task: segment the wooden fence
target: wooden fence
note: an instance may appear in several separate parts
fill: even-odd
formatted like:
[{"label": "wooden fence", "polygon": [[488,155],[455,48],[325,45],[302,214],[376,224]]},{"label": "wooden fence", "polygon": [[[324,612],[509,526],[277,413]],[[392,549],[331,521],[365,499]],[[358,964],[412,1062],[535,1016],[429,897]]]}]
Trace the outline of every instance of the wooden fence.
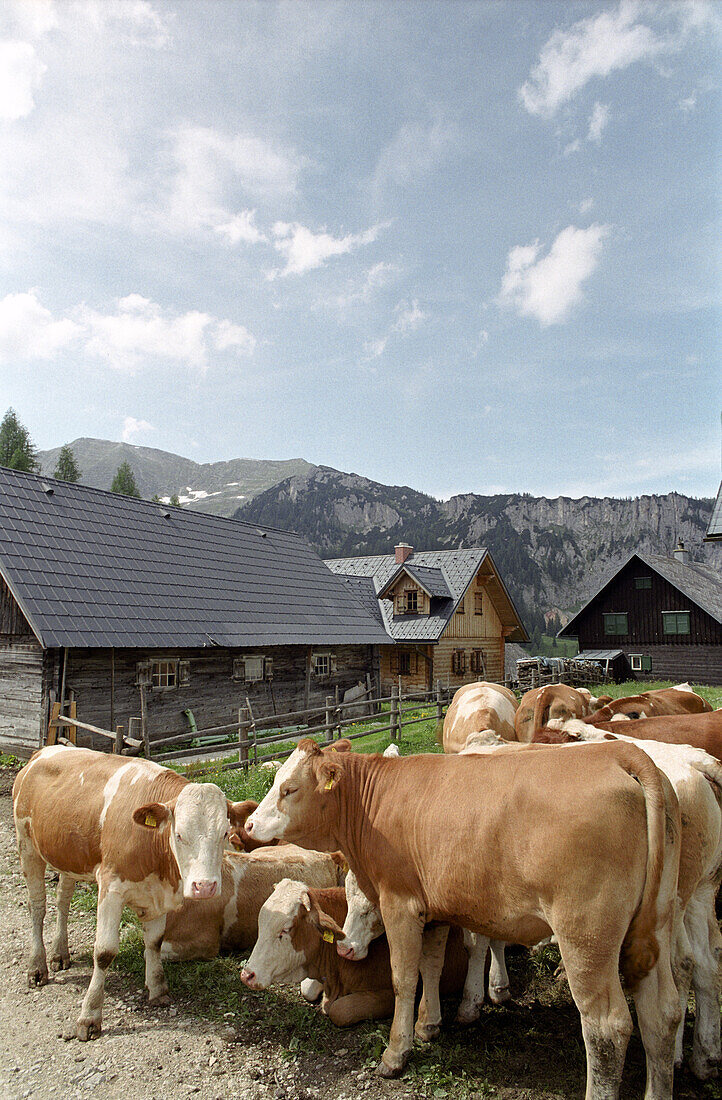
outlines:
[{"label": "wooden fence", "polygon": [[[388,696],[372,697],[369,692],[360,698],[345,702],[336,695],[327,697],[324,708],[314,707],[278,715],[255,716],[249,696],[233,721],[200,730],[181,729],[150,740],[146,708],[142,706],[140,718],[130,718],[128,734],[121,725],[112,732],[79,721],[72,712],[69,717],[54,712],[49,725],[48,742],[69,740],[58,736],[59,728],[65,728],[74,744],[76,728],[111,742],[111,751],[128,755],[142,754],[160,764],[207,763],[216,770],[219,765],[211,763],[214,757],[235,757],[222,761],[221,770],[228,771],[282,759],[290,755],[299,739],[306,736],[320,735],[327,744],[342,737],[353,739],[387,733],[391,743],[400,740],[404,728],[432,720],[441,728],[446,710],[456,690],[438,683],[434,691],[403,693],[400,679]],[[593,671],[539,668],[534,673],[535,687],[545,683],[572,682],[576,685],[593,682]],[[507,686],[517,687],[517,694],[526,689],[506,680]]]}]

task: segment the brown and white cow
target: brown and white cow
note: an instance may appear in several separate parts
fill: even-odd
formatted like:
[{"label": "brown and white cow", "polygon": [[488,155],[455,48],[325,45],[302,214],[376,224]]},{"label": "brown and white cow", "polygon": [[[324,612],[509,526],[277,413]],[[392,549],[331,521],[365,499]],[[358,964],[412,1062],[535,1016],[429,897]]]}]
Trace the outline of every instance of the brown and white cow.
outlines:
[{"label": "brown and white cow", "polygon": [[533,738],[533,732],[546,726],[550,719],[559,719],[582,718],[598,705],[599,700],[591,695],[588,691],[574,688],[564,684],[552,684],[532,689],[522,696],[515,717],[515,732],[513,737],[501,733],[508,740],[516,740],[529,743]]},{"label": "brown and white cow", "polygon": [[101,1034],[105,973],[118,951],[120,917],[124,905],[130,906],[142,920],[145,948],[145,977],[150,1003],[167,1003],[168,991],[159,954],[167,912],[180,908],[185,898],[212,899],[220,889],[222,856],[230,825],[235,824],[235,808],[216,785],[191,783],[179,774],[146,760],[125,758],[73,747],[51,746],[37,752],[18,774],[13,787],[13,808],[21,865],[28,889],[32,926],[32,944],[28,975],[31,984],[44,985],[49,977],[43,937],[45,910],[45,868],[49,865],[60,873],[57,895],[57,925],[49,964],[54,971],[70,965],[67,932],[68,911],[76,881],[98,881],[97,929],[94,950],[94,970],[76,1027],[77,1037],[83,1041]]},{"label": "brown and white cow", "polygon": [[444,718],[443,729],[443,749],[445,753],[458,753],[463,747],[468,736],[474,732],[490,729],[508,739],[514,739],[514,720],[517,704],[515,694],[504,686],[485,682],[475,682],[463,686],[457,690]]},{"label": "brown and white cow", "polygon": [[221,891],[208,901],[185,899],[181,908],[167,914],[161,953],[162,959],[170,961],[216,958],[220,950],[243,951],[251,949],[256,942],[258,931],[258,913],[277,883],[284,879],[293,879],[313,887],[337,887],[344,857],[338,853],[328,854],[305,850],[294,845],[280,845],[269,847],[265,846],[251,852],[225,852],[223,856]]},{"label": "brown and white cow", "polygon": [[[610,701],[603,706],[589,713],[585,720],[593,724],[623,718],[634,719],[672,715],[708,713],[713,710],[711,705],[686,684],[666,689],[656,689]],[[572,715],[552,714],[548,718],[585,717],[582,715]]]},{"label": "brown and white cow", "polygon": [[598,740],[597,732],[616,734],[621,732],[640,741],[651,740],[672,744],[686,744],[703,750],[722,762],[722,709],[707,713],[671,715],[637,719],[626,722],[608,721],[593,724],[586,720],[571,720],[559,723],[553,722],[551,726],[535,735],[546,741],[559,728],[581,740]]},{"label": "brown and white cow", "polygon": [[[287,984],[309,979],[319,981],[323,988],[322,1009],[337,1026],[347,1026],[365,1020],[390,1016],[395,1009],[388,941],[383,935],[372,942],[364,960],[352,962],[336,953],[335,941],[343,935],[341,927],[347,914],[346,897],[343,889],[308,889],[298,882],[286,880],[278,884],[260,911],[258,940],[241,974],[242,981],[252,989],[264,989],[275,983]],[[453,929],[449,935],[440,980],[442,997],[461,991],[466,974],[467,958],[460,929]],[[423,999],[420,1014],[425,1012]]]},{"label": "brown and white cow", "polygon": [[[553,934],[557,936],[573,996],[581,1014],[587,1058],[587,1097],[616,1097],[632,1023],[619,977],[619,964],[634,995],[647,1057],[648,1096],[663,1100],[672,1096],[674,1040],[681,1013],[671,969],[671,949],[676,930],[676,889],[679,860],[679,807],[670,783],[639,747],[619,741],[589,746],[583,753],[563,746],[542,751],[530,746],[492,755],[423,755],[394,759],[350,753],[341,741],[332,752],[304,739],[278,773],[272,788],[245,826],[258,841],[278,837],[320,850],[343,850],[363,892],[380,908],[390,948],[396,1001],[390,1040],[378,1072],[393,1077],[402,1071],[412,1047],[415,996],[425,923],[453,924],[501,941],[531,945]],[[435,928],[425,946],[425,975],[440,972],[447,928]],[[416,1034],[424,1040],[439,1033],[440,1005],[429,997],[426,1018],[417,1022]]]}]

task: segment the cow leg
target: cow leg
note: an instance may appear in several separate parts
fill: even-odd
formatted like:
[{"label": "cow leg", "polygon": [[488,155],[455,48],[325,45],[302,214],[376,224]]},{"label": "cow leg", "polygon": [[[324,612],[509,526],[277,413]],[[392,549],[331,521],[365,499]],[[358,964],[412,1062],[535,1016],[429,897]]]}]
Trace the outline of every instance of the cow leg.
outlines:
[{"label": "cow leg", "polygon": [[499,1005],[510,1000],[509,980],[505,962],[505,945],[502,941],[490,940],[491,964],[489,978],[489,996],[492,1003]]},{"label": "cow leg", "polygon": [[70,956],[68,944],[68,920],[69,910],[76,883],[75,879],[61,872],[56,893],[56,903],[57,913],[55,933],[51,950],[50,969],[54,971],[58,971],[70,968]]},{"label": "cow leg", "polygon": [[94,968],[89,987],[82,1004],[80,1016],[77,1022],[76,1033],[79,1040],[86,1041],[100,1035],[102,1028],[102,1009],[106,972],[118,952],[120,920],[124,902],[124,897],[120,890],[109,888],[102,881],[99,888],[96,937],[94,949]]},{"label": "cow leg", "polygon": [[394,994],[392,989],[358,992],[341,997],[329,1003],[325,1010],[330,1020],[338,1027],[346,1027],[367,1020],[390,1017],[394,1010]]},{"label": "cow leg", "polygon": [[685,917],[685,922],[692,946],[694,961],[692,981],[695,994],[696,1010],[691,1070],[699,1079],[704,1080],[717,1075],[717,1066],[720,1060],[720,1018],[718,964],[714,946],[710,941],[710,914],[714,917],[714,900],[711,890],[708,897],[695,895],[689,903]]},{"label": "cow leg", "polygon": [[586,1054],[587,1072],[585,1100],[618,1100],[626,1049],[632,1030],[632,1020],[621,985],[618,970],[619,950],[604,958],[597,953],[589,954],[588,943],[581,941],[576,943],[559,933],[559,945],[566,971],[572,996],[580,1012]]},{"label": "cow leg", "polygon": [[27,888],[32,931],[31,936],[31,948],[27,974],[29,986],[42,986],[48,982],[48,969],[43,937],[43,929],[46,910],[46,898],[45,877],[46,863],[37,853],[29,836],[18,825],[18,846],[21,865]]},{"label": "cow leg", "polygon": [[488,937],[464,930],[464,943],[469,957],[468,968],[461,1001],[457,1014],[457,1022],[461,1024],[470,1024],[477,1020],[480,1014],[480,1007],[483,1003],[485,990],[485,973],[486,959],[490,941]]},{"label": "cow leg", "polygon": [[413,1044],[414,1006],[421,954],[424,918],[416,909],[411,899],[402,900],[385,894],[380,899],[381,913],[389,945],[395,1003],[394,1014],[390,1032],[389,1043],[382,1056],[377,1072],[384,1077],[396,1077],[400,1075],[407,1061]]},{"label": "cow leg", "polygon": [[170,1003],[170,998],[161,958],[161,947],[166,924],[166,914],[154,920],[146,922],[143,926],[145,969],[145,986],[147,990],[150,1005],[164,1005]]},{"label": "cow leg", "polygon": [[[678,932],[671,919],[665,927],[657,932],[660,951],[656,965],[640,982],[633,995],[637,1014],[638,1025],[645,1050],[647,1066],[647,1080],[644,1100],[671,1100],[673,1093],[673,1084],[675,1040],[681,1014],[678,995],[671,969],[672,941],[677,942]],[[682,920],[677,916],[673,920]]]},{"label": "cow leg", "polygon": [[439,989],[449,931],[448,924],[424,930],[422,941],[422,952],[420,962],[420,972],[422,980],[422,993],[415,1029],[415,1036],[422,1041],[431,1041],[437,1038],[440,1032],[441,1016],[440,996]]},{"label": "cow leg", "polygon": [[677,1030],[675,1041],[675,1067],[681,1067],[683,1062],[683,1048],[684,1028],[694,964],[692,947],[687,932],[684,921],[680,920],[677,923],[677,931],[672,965],[675,984],[677,988],[681,1017]]}]

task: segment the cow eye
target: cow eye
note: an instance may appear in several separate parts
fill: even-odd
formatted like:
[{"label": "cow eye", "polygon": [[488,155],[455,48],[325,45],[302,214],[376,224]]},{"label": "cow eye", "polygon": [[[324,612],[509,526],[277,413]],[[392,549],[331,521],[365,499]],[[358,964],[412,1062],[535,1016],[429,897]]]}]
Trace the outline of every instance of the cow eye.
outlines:
[{"label": "cow eye", "polygon": [[283,798],[297,792],[298,788],[294,788],[286,787],[281,793]]}]

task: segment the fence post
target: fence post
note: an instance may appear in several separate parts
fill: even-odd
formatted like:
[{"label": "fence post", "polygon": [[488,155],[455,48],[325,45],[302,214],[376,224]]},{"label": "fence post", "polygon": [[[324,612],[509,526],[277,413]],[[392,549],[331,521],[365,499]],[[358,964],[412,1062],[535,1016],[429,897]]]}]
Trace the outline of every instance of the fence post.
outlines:
[{"label": "fence post", "polygon": [[435,732],[437,743],[441,745],[443,741],[443,722],[444,718],[443,707],[443,700],[441,684],[440,680],[437,680],[436,693],[436,728]]},{"label": "fence post", "polygon": [[335,712],[336,724],[333,736],[334,739],[340,739],[342,732],[342,726],[343,708],[340,699],[340,691],[338,683],[335,687]]},{"label": "fence post", "polygon": [[145,685],[141,684],[139,689],[140,693],[141,709],[141,734],[144,746],[145,757],[150,760],[150,747],[147,714],[147,706],[145,690]]},{"label": "fence post", "polygon": [[325,738],[326,742],[331,742],[333,739],[333,728],[332,711],[334,700],[334,696],[327,696],[325,704],[325,721],[326,725],[325,732]]},{"label": "fence post", "polygon": [[116,754],[121,754],[122,752],[124,736],[124,729],[123,725],[117,725],[115,729],[115,740],[113,748],[113,752]]},{"label": "fence post", "polygon": [[390,706],[390,741],[394,742],[399,739],[399,704],[398,689],[396,685],[392,685],[391,689]]},{"label": "fence post", "polygon": [[249,748],[250,742],[249,735],[250,723],[247,709],[242,707],[238,711],[239,754],[239,762],[247,768],[249,761]]}]

